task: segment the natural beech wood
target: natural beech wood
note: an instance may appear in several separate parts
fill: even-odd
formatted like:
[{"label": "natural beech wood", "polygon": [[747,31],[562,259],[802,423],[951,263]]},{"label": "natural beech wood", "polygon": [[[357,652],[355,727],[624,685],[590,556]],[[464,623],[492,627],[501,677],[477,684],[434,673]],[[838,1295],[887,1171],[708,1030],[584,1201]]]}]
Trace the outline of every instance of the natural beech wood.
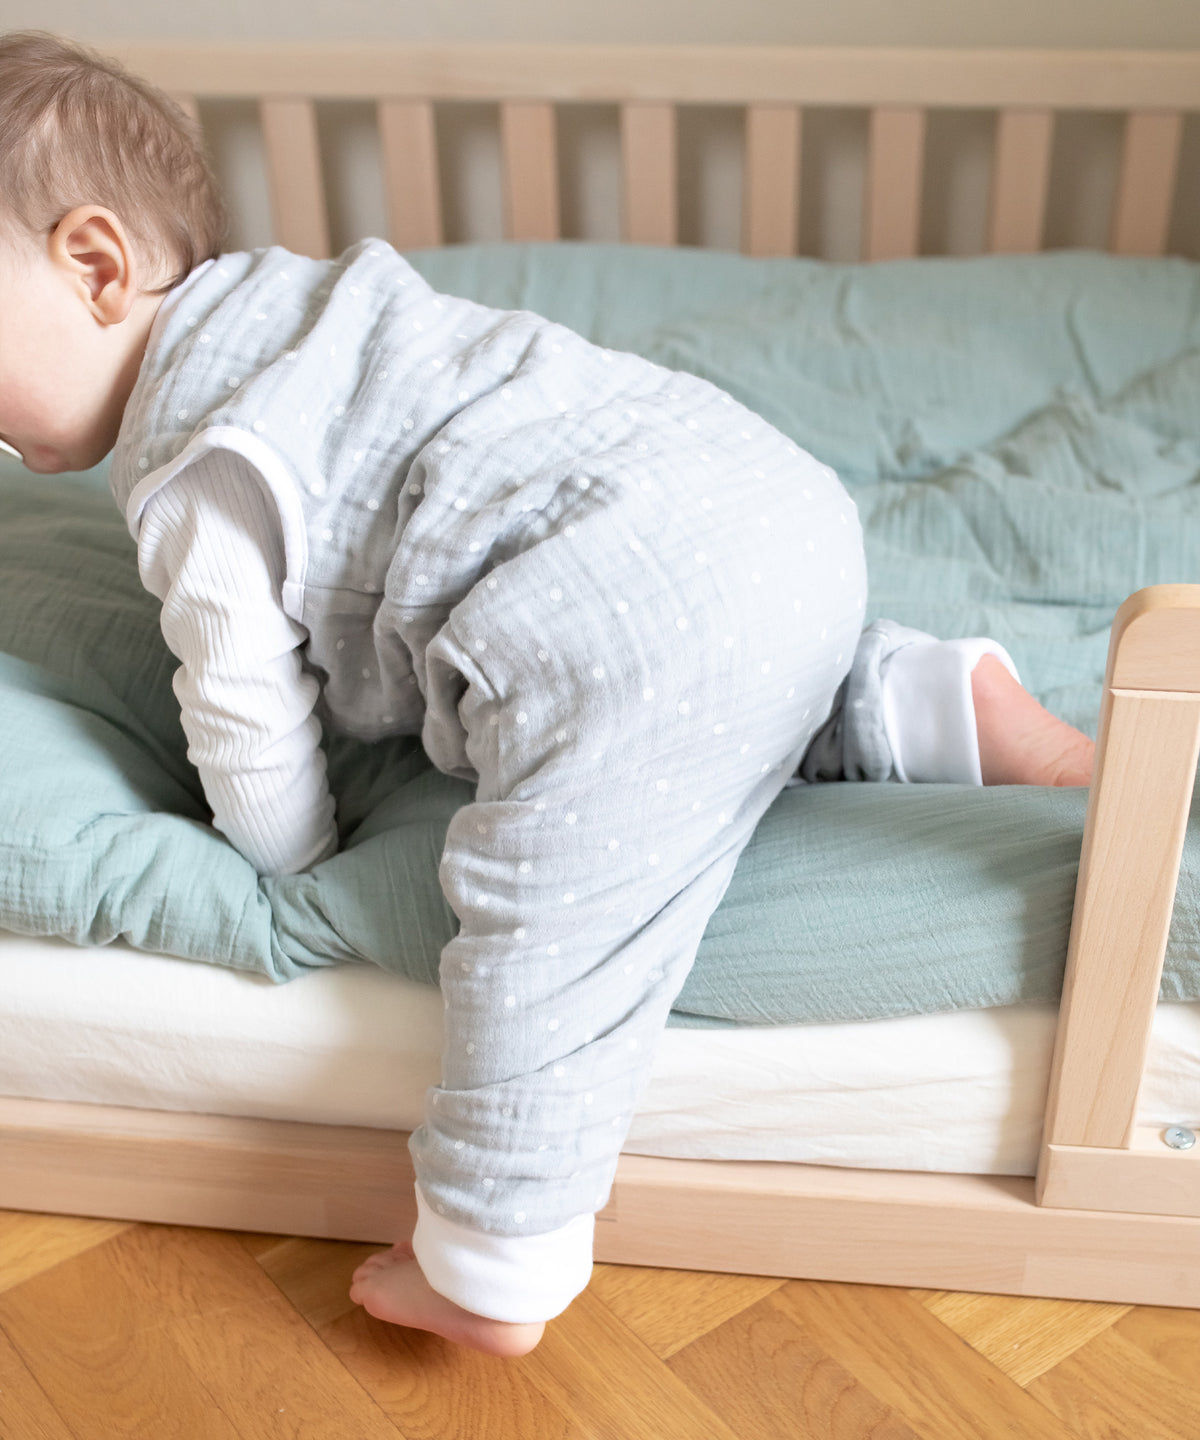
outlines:
[{"label": "natural beech wood", "polygon": [[100,46],[166,89],[218,98],[307,95],[316,98],[433,98],[468,100],[650,101],[868,106],[891,105],[990,109],[1048,105],[1067,110],[1120,110],[1195,107],[1200,91],[1200,51],[1153,51],[671,45],[405,44],[304,42],[101,42]]},{"label": "natural beech wood", "polygon": [[1036,252],[1041,249],[1048,192],[1053,134],[1053,113],[1048,109],[1012,110],[1003,110],[998,117],[991,190],[987,249],[994,253]]},{"label": "natural beech wood", "polygon": [[[1088,1157],[1071,1153],[1080,1146],[1127,1152],[1133,1138],[1138,1094],[1158,992],[1200,742],[1200,586],[1158,586],[1137,592],[1121,606],[1112,628],[1098,736],[1096,767],[1089,797],[1059,1023],[1051,1071],[1038,1192],[1042,1204],[1080,1205],[1089,1189],[1077,1177],[1096,1173]],[[1184,1169],[1186,1154],[1152,1151],[1146,1160],[1110,1161],[1111,1185],[1092,1185],[1096,1208],[1111,1206],[1113,1194],[1129,1196],[1129,1174],[1143,1174],[1145,1207],[1155,1212],[1200,1214],[1200,1197]],[[1178,1210],[1179,1186],[1193,1199]]]},{"label": "natural beech wood", "polygon": [[1091,1145],[1048,1145],[1039,1173],[1038,1200],[1041,1205],[1155,1215],[1200,1216],[1200,1150],[1176,1151],[1165,1144],[1162,1130],[1137,1127],[1130,1147],[1107,1148]]},{"label": "natural beech wood", "polygon": [[622,238],[631,243],[673,246],[678,242],[678,175],[676,111],[674,105],[640,102],[622,105],[620,109],[622,172]]},{"label": "natural beech wood", "polygon": [[[785,191],[760,176],[760,165],[796,180],[785,154],[794,143],[782,115],[805,106],[867,106],[874,112],[881,148],[869,185],[863,254],[880,259],[916,254],[920,207],[918,111],[942,107],[1000,110],[988,249],[996,251],[1031,250],[1040,244],[1049,164],[1050,113],[1056,109],[1129,111],[1125,156],[1110,238],[1117,253],[1161,254],[1168,231],[1182,114],[1200,107],[1200,53],[685,46],[238,44],[168,43],[103,45],[166,89],[208,98],[251,97],[296,108],[326,97],[426,104],[438,100],[484,100],[502,105],[510,238],[556,239],[559,227],[552,105],[574,102],[646,107],[646,121],[683,102],[747,106],[748,151],[743,245],[751,253],[793,253],[794,206]],[[283,158],[271,166],[289,173],[272,181],[280,216],[276,238],[312,254],[327,251],[315,142],[288,139]],[[660,138],[647,158],[649,179],[627,172],[625,238],[673,244],[676,221],[662,198],[675,187],[655,178],[674,168],[673,150]],[[390,182],[389,212],[403,244],[437,244],[430,163],[420,157],[413,198],[406,206]],[[763,147],[752,137],[765,126],[781,134]],[[417,239],[407,240],[408,208]],[[415,153],[428,156],[427,139]]]},{"label": "natural beech wood", "polygon": [[554,108],[549,103],[506,103],[501,106],[501,123],[506,223],[506,238],[518,241],[551,241],[559,238],[559,201]]},{"label": "natural beech wood", "polygon": [[870,118],[867,192],[864,221],[863,258],[873,261],[913,257],[918,251],[925,128],[925,110],[918,107],[889,107],[873,107]]},{"label": "natural beech wood", "polygon": [[1046,1123],[1046,1143],[1121,1147],[1130,1141],[1159,986],[1200,740],[1200,695],[1109,690],[1102,704],[1096,766],[1087,813]]},{"label": "natural beech wood", "polygon": [[410,1232],[416,1220],[412,1169],[407,1152],[407,1135],[399,1132],[0,1097],[0,1208],[6,1208],[375,1241],[392,1240]]},{"label": "natural beech wood", "polygon": [[443,224],[433,103],[424,100],[410,101],[384,99],[378,103],[378,119],[388,220],[388,238],[397,249],[410,249],[436,246],[443,243]]},{"label": "natural beech wood", "polygon": [[747,254],[759,256],[793,256],[797,250],[800,165],[801,111],[795,106],[751,105],[746,111],[746,150],[744,196],[743,248]]},{"label": "natural beech wood", "polygon": [[1142,690],[1200,693],[1200,650],[1196,649],[1200,631],[1200,584],[1154,585],[1135,592],[1121,605],[1113,621],[1105,686],[1133,691]]},{"label": "natural beech wood", "polygon": [[[1032,1180],[1016,1178],[853,1170],[810,1165],[672,1160],[623,1155],[609,1206],[597,1217],[596,1259],[651,1266],[1149,1304],[1200,1306],[1200,1219],[1038,1207]],[[415,1210],[405,1135],[399,1132],[136,1110],[45,1101],[0,1099],[0,1207],[383,1242],[411,1234]]]},{"label": "natural beech wood", "polygon": [[316,258],[328,258],[330,245],[314,103],[308,99],[281,98],[263,100],[260,109],[267,164],[275,240],[289,250]]},{"label": "natural beech wood", "polygon": [[627,1263],[679,1266],[868,1283],[1137,1303],[1200,1306],[1200,1274],[1193,1273],[1200,1250],[1200,1219],[1152,1217],[1039,1207],[1034,1201],[1033,1182],[1022,1178],[847,1170],[816,1166],[659,1160],[625,1156],[612,1202],[597,1226],[597,1257]]},{"label": "natural beech wood", "polygon": [[1184,118],[1180,113],[1135,112],[1127,116],[1122,165],[1112,227],[1111,248],[1116,254],[1154,256],[1163,254],[1166,248]]}]

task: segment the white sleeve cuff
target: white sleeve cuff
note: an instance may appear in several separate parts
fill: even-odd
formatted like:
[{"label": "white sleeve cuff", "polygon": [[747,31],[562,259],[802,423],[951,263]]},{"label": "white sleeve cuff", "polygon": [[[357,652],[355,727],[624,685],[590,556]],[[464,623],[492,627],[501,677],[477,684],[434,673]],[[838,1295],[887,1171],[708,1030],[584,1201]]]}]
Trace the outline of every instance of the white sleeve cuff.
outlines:
[{"label": "white sleeve cuff", "polygon": [[906,644],[886,659],[881,676],[883,722],[897,778],[903,782],[983,785],[970,674],[984,655],[995,655],[1019,681],[1014,663],[1003,647],[986,638],[937,641],[931,637]]},{"label": "white sleeve cuff", "polygon": [[594,1215],[579,1215],[555,1231],[527,1236],[505,1236],[486,1233],[439,1216],[416,1188],[418,1220],[411,1243],[422,1271],[432,1288],[471,1313],[506,1322],[527,1323],[547,1320],[559,1315],[586,1286],[591,1275]]}]

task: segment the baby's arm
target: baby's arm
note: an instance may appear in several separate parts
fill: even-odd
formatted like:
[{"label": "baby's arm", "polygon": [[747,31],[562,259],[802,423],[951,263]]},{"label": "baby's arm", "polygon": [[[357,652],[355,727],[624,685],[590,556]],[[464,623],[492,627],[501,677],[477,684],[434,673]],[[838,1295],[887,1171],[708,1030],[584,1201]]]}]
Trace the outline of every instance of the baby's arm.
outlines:
[{"label": "baby's arm", "polygon": [[163,602],[162,631],[169,647],[182,663],[174,681],[192,761],[197,767],[217,828],[264,874],[293,873],[335,852],[337,837],[314,706],[319,692],[317,681],[302,669],[299,648],[306,634],[282,609],[283,544],[275,508],[254,470],[235,453],[216,450],[202,457],[154,497],[144,514],[138,543],[143,584]]}]

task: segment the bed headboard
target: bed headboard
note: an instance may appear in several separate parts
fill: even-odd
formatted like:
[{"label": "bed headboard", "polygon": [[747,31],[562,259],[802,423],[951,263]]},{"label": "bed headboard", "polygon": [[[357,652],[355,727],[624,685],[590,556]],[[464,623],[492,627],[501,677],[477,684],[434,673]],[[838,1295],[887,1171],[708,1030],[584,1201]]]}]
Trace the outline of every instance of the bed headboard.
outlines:
[{"label": "bed headboard", "polygon": [[125,43],[102,47],[173,94],[196,115],[198,100],[251,99],[259,108],[275,239],[304,254],[329,254],[330,229],[316,117],[318,101],[365,100],[375,105],[389,237],[401,249],[444,243],[443,156],[439,158],[438,115],[443,102],[488,102],[498,107],[506,238],[553,241],[562,234],[556,120],[566,106],[604,104],[620,113],[620,236],[631,242],[672,245],[679,237],[677,117],[681,106],[734,106],[744,114],[741,249],[752,255],[796,254],[802,129],[806,110],[849,106],[869,112],[861,248],[864,259],[901,258],[919,253],[927,116],[936,111],[995,112],[985,250],[1012,253],[1042,248],[1057,113],[1116,112],[1123,116],[1123,138],[1108,227],[1108,248],[1119,254],[1159,255],[1167,249],[1186,115],[1200,109],[1200,52],[806,49],[790,47]]}]

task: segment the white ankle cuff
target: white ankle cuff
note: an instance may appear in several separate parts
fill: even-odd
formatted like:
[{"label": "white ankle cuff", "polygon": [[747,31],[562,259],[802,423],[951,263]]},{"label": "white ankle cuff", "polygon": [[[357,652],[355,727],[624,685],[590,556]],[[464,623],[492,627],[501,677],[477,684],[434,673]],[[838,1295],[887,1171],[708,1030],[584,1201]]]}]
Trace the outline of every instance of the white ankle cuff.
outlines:
[{"label": "white ankle cuff", "polygon": [[556,1317],[586,1287],[591,1275],[594,1225],[593,1214],[579,1215],[560,1228],[543,1234],[509,1236],[490,1234],[440,1217],[416,1188],[418,1220],[411,1243],[423,1274],[434,1290],[471,1312],[497,1320],[522,1323],[542,1321]]},{"label": "white ankle cuff", "polygon": [[983,655],[994,654],[1019,681],[1014,663],[1002,646],[986,638],[939,641],[929,637],[903,646],[886,659],[881,674],[883,722],[897,778],[903,782],[983,784],[970,676]]}]

